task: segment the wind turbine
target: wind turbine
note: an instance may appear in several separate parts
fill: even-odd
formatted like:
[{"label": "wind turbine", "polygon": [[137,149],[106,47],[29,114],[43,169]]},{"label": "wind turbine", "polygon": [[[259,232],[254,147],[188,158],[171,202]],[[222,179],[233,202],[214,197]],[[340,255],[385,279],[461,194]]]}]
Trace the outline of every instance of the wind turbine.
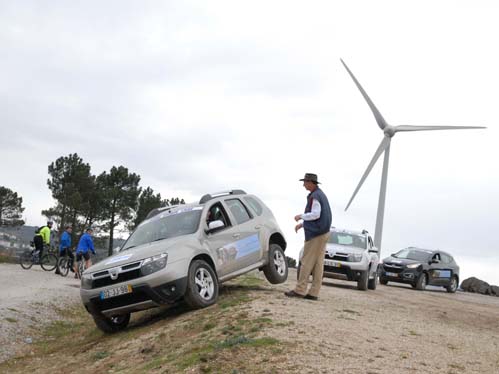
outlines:
[{"label": "wind turbine", "polygon": [[376,151],[347,205],[345,211],[348,209],[365,180],[381,155],[384,151],[384,157],[381,182],[378,205],[374,241],[375,245],[381,254],[381,247],[384,215],[389,159],[391,138],[398,132],[422,131],[439,130],[470,129],[481,129],[487,127],[473,126],[417,126],[405,125],[393,126],[388,124],[367,94],[353,74],[343,60],[339,59],[351,77],[372,111],[378,125],[384,134],[383,138]]}]

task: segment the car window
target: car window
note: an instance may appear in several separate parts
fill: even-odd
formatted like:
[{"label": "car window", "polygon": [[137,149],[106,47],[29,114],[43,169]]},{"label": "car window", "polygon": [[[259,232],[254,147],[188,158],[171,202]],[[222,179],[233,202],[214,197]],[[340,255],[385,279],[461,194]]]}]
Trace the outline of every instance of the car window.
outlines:
[{"label": "car window", "polygon": [[357,235],[344,232],[337,232],[333,231],[329,237],[328,242],[332,244],[336,244],[348,246],[352,246],[360,248],[365,249],[367,248],[366,237],[362,235]]},{"label": "car window", "polygon": [[140,224],[130,236],[123,247],[123,250],[159,240],[185,235],[192,234],[198,230],[202,207],[190,208],[180,209],[159,214],[158,218],[155,217]]},{"label": "car window", "polygon": [[220,220],[224,223],[225,227],[227,227],[231,226],[231,224],[226,212],[221,203],[217,203],[212,205],[208,211],[206,218],[206,221],[207,225],[211,222],[216,220]]},{"label": "car window", "polygon": [[411,248],[407,248],[402,250],[393,255],[393,257],[403,259],[409,259],[419,261],[427,261],[431,253],[430,251],[423,250]]},{"label": "car window", "polygon": [[445,254],[440,254],[441,258],[443,263],[448,264],[452,262],[452,258],[449,256]]},{"label": "car window", "polygon": [[255,213],[259,216],[262,214],[263,210],[263,209],[259,202],[255,199],[251,197],[245,197],[244,200]]},{"label": "car window", "polygon": [[238,224],[241,224],[250,220],[251,218],[247,210],[240,200],[238,199],[231,199],[225,201]]}]

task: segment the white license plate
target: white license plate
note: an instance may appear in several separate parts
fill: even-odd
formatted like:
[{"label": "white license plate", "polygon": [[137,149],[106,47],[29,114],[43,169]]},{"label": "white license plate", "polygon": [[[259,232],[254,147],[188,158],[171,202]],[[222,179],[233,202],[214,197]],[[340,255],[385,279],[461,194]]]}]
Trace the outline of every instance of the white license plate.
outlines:
[{"label": "white license plate", "polygon": [[398,277],[399,275],[400,274],[390,272],[386,272],[386,276],[393,277]]},{"label": "white license plate", "polygon": [[100,298],[101,300],[118,296],[132,292],[132,286],[130,285],[123,285],[117,287],[111,288],[100,292]]},{"label": "white license plate", "polygon": [[324,260],[324,264],[328,266],[337,267],[341,267],[341,263],[336,262],[334,261],[328,260]]}]

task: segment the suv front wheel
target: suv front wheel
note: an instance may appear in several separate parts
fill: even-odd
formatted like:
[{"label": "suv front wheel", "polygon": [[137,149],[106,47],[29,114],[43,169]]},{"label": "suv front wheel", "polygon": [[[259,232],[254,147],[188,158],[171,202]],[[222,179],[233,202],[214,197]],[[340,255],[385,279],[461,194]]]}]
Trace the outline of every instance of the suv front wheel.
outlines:
[{"label": "suv front wheel", "polygon": [[218,282],[217,277],[210,265],[202,260],[195,260],[190,264],[188,276],[187,288],[184,299],[190,307],[197,309],[209,306],[215,303],[218,297]]},{"label": "suv front wheel", "polygon": [[286,259],[284,253],[280,245],[273,243],[275,244],[270,244],[269,253],[269,260],[268,264],[263,267],[263,270],[267,280],[272,284],[277,284],[285,282],[287,280],[288,272],[288,268]]},{"label": "suv front wheel", "polygon": [[111,317],[107,317],[101,314],[93,314],[92,312],[92,316],[97,327],[102,331],[106,333],[114,333],[122,330],[126,328],[130,320],[130,313],[115,316]]}]

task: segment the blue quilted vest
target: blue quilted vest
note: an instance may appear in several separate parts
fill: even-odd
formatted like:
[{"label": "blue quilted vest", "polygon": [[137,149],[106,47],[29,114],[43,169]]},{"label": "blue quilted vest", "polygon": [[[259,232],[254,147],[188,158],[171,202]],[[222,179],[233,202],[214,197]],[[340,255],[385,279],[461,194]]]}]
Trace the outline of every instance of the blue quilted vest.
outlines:
[{"label": "blue quilted vest", "polygon": [[309,194],[307,198],[307,204],[305,209],[305,213],[311,212],[312,207],[312,203],[314,199],[318,200],[321,206],[321,213],[319,218],[315,220],[311,221],[303,221],[303,225],[305,233],[305,241],[308,241],[316,237],[324,234],[329,232],[331,227],[332,219],[332,215],[329,203],[327,198],[323,191],[318,187],[314,191]]}]

